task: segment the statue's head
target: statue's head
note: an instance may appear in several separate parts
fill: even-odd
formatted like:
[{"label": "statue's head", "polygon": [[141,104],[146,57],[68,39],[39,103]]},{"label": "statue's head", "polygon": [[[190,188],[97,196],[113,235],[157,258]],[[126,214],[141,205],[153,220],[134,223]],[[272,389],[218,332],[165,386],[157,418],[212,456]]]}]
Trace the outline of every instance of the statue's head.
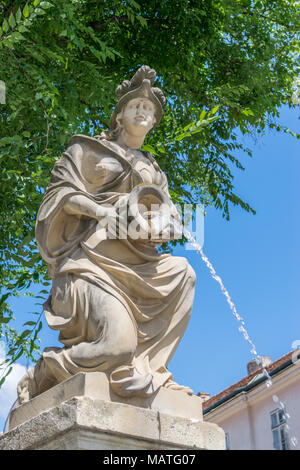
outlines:
[{"label": "statue's head", "polygon": [[156,72],[148,66],[142,66],[135,74],[130,81],[128,80],[123,81],[116,89],[116,94],[118,101],[116,106],[111,116],[110,123],[110,131],[105,135],[112,139],[116,138],[123,128],[129,133],[136,136],[144,136],[155,127],[158,125],[162,117],[163,107],[166,101],[165,97],[160,89],[152,86],[155,80]]},{"label": "statue's head", "polygon": [[124,129],[128,134],[138,137],[143,137],[154,127],[156,123],[156,119],[155,106],[152,101],[147,98],[143,97],[138,97],[130,99],[123,107],[116,117],[116,128],[120,129]]}]

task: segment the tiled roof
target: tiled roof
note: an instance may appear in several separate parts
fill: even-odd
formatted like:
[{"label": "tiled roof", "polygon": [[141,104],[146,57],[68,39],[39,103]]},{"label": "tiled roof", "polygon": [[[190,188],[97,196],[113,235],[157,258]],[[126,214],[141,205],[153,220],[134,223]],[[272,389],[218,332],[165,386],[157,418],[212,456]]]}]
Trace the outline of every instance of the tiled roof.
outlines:
[{"label": "tiled roof", "polygon": [[[222,400],[226,401],[226,397],[232,395],[236,391],[240,389],[244,388],[251,383],[255,381],[255,377],[262,374],[262,368],[261,368],[249,375],[217,394],[213,396],[204,402],[203,403],[203,412],[210,408],[215,404]],[[265,368],[269,374],[276,369],[281,366],[285,363],[290,361],[294,352],[294,350],[275,361],[267,367]]]}]

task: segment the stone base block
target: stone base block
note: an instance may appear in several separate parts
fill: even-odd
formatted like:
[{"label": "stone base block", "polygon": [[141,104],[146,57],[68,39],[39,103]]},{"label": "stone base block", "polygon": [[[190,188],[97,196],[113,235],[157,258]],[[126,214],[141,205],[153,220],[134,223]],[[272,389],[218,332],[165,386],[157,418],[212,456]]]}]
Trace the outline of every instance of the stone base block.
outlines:
[{"label": "stone base block", "polygon": [[202,408],[202,399],[194,395],[190,396],[183,392],[177,391],[162,387],[154,394],[150,397],[131,397],[123,398],[113,393],[110,387],[108,379],[104,372],[92,372],[90,373],[79,373],[20,406],[12,411],[9,418],[9,430],[10,430],[44,411],[56,406],[72,397],[85,396],[95,399],[99,399],[110,402],[122,403],[133,406],[161,412],[167,414],[185,418],[190,418],[203,421]]},{"label": "stone base block", "polygon": [[83,397],[74,397],[56,406],[41,413],[2,435],[0,439],[0,450],[23,450],[27,449],[42,450],[170,450],[188,449],[199,450],[203,449],[216,450],[222,450],[225,446],[224,431],[216,425],[197,420],[168,415],[160,412],[135,406],[82,396]]},{"label": "stone base block", "polygon": [[146,398],[122,398],[112,393],[106,373],[94,372],[96,373],[79,373],[11,411],[9,418],[7,431],[0,438],[0,449],[97,449],[101,450],[152,449],[223,449],[225,445],[224,431],[214,424],[203,422],[202,411],[202,399],[196,396],[190,396],[183,392],[162,387],[153,396]]}]

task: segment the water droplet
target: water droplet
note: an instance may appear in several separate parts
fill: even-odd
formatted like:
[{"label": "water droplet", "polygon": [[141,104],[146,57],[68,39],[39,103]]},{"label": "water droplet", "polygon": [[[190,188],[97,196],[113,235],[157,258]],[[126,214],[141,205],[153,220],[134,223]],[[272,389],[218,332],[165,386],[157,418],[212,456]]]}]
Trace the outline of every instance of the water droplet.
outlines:
[{"label": "water droplet", "polygon": [[266,384],[267,388],[273,387],[272,386],[273,384],[272,379],[268,379],[270,380],[267,380]]},{"label": "water droplet", "polygon": [[298,442],[297,438],[294,436],[291,438],[291,442],[294,447],[296,447]]},{"label": "water droplet", "polygon": [[263,374],[267,379],[271,380],[271,378],[267,370],[264,368],[263,370]]}]

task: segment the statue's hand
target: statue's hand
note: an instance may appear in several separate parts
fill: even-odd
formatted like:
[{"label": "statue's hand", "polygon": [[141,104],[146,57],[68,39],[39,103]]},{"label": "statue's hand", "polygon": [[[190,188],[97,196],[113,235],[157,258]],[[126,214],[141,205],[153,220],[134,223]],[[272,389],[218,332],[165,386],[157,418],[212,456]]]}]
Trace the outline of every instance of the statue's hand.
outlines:
[{"label": "statue's hand", "polygon": [[110,237],[118,239],[127,239],[127,231],[128,223],[127,212],[123,212],[117,204],[116,207],[112,206],[99,206],[99,209],[97,209],[97,216],[100,225],[104,228],[110,233]]},{"label": "statue's hand", "polygon": [[150,240],[154,243],[158,244],[178,238],[178,233],[180,230],[180,225],[176,216],[176,220],[171,212],[169,215],[159,212],[148,212],[149,236]]},{"label": "statue's hand", "polygon": [[171,205],[170,214],[173,219],[178,223],[180,224],[182,223],[182,219],[181,215],[178,211],[176,207],[172,201]]},{"label": "statue's hand", "polygon": [[96,214],[97,220],[98,218],[99,223],[103,228],[107,228],[107,230],[111,231],[111,229],[116,227],[118,223],[118,215],[116,209],[112,206],[99,206],[97,209]]},{"label": "statue's hand", "polygon": [[106,219],[103,226],[107,225],[107,221],[111,220],[117,217],[117,213],[114,207],[112,206],[99,206],[96,211],[96,216],[100,223],[104,220],[102,219]]}]

